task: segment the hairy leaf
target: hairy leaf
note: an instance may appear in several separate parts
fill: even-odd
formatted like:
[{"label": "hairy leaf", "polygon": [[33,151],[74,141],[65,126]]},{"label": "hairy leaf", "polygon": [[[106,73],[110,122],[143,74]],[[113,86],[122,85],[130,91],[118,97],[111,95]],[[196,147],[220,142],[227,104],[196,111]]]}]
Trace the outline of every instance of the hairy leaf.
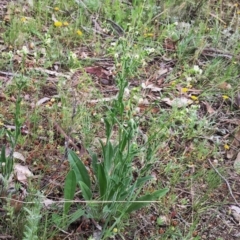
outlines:
[{"label": "hairy leaf", "polygon": [[78,157],[73,151],[69,149],[68,152],[68,158],[70,162],[70,164],[75,173],[77,182],[81,181],[85,183],[90,190],[91,188],[91,183],[90,178],[88,172],[86,168],[82,162]]},{"label": "hairy leaf", "polygon": [[[64,191],[64,198],[66,201],[71,200],[73,200],[76,189],[76,179],[75,172],[72,170],[71,169],[67,175],[65,182]],[[64,205],[64,214],[67,214],[69,210],[71,203],[72,202],[65,202]]]},{"label": "hairy leaf", "polygon": [[91,190],[84,182],[80,181],[77,183],[79,184],[82,191],[83,196],[85,200],[91,200],[92,198],[92,194]]},{"label": "hairy leaf", "polygon": [[[162,197],[170,190],[168,189],[164,189],[156,191],[154,193],[145,195],[137,199],[136,202],[132,203],[128,208],[126,212],[131,213],[129,212],[135,211],[150,204],[152,202],[150,201],[155,201],[161,197]],[[144,202],[145,201],[147,202]]]},{"label": "hairy leaf", "polygon": [[98,167],[98,180],[100,192],[100,196],[103,197],[105,195],[107,188],[107,179],[106,174],[104,170],[103,164],[99,164]]}]

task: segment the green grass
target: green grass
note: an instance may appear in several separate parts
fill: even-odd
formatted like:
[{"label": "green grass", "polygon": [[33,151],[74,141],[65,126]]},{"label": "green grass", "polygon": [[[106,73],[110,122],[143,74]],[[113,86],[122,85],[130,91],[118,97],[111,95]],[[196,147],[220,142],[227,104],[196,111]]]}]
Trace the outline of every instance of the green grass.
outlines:
[{"label": "green grass", "polygon": [[[205,220],[210,218],[218,225],[216,214],[228,204],[233,202],[223,180],[209,164],[209,159],[227,180],[232,169],[226,151],[233,151],[233,161],[239,144],[231,144],[238,127],[225,121],[238,119],[239,109],[235,99],[239,91],[239,27],[237,23],[240,9],[236,4],[222,1],[163,1],[113,1],[108,0],[74,1],[44,1],[33,1],[33,5],[7,4],[7,12],[0,16],[0,40],[1,46],[0,70],[6,74],[0,74],[0,146],[12,147],[14,152],[20,152],[25,158],[25,163],[17,159],[12,160],[28,166],[35,176],[24,188],[30,193],[22,199],[23,205],[17,212],[10,200],[13,196],[5,193],[18,181],[8,181],[9,173],[1,171],[5,184],[1,189],[0,196],[9,198],[0,202],[3,213],[0,223],[0,232],[16,239],[64,239],[69,232],[84,239],[93,239],[95,234],[101,235],[101,240],[113,237],[124,239],[201,239],[202,235],[211,234],[220,239],[222,230],[209,227]],[[82,183],[67,196],[74,200],[90,200],[94,202],[64,204],[62,200],[67,193],[66,179],[74,184],[74,166],[68,163],[66,156],[66,147],[72,148],[87,170],[90,182],[91,197],[87,197],[87,192]],[[129,202],[168,187],[169,192],[149,205],[130,213],[127,209],[133,205]],[[107,168],[104,164],[109,160],[104,153],[113,146],[118,149]],[[147,175],[153,177],[138,189],[135,184]],[[94,169],[92,152],[96,154],[98,166],[103,166],[103,171]],[[175,101],[192,101],[181,108],[171,103]],[[23,126],[21,134],[8,129],[9,125],[18,127]],[[56,202],[46,208],[43,196]],[[37,102],[45,97],[50,100],[36,106]],[[105,172],[106,189],[100,184]],[[4,168],[4,156],[0,157],[1,168]],[[103,200],[114,201],[109,203],[96,203]],[[16,103],[18,95],[22,102]],[[84,148],[91,154],[83,153]],[[113,174],[108,177],[108,170]],[[15,74],[9,77],[6,73]],[[132,135],[126,135],[130,130]],[[122,200],[124,204],[115,201]],[[99,139],[103,142],[102,148]]]}]

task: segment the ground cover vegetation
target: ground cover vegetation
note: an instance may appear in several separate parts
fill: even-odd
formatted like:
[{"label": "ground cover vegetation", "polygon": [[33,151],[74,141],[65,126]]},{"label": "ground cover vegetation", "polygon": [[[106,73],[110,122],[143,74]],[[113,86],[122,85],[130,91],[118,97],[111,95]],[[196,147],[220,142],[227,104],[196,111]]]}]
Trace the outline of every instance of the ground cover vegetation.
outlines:
[{"label": "ground cover vegetation", "polygon": [[5,0],[0,2],[0,152],[0,239],[95,239],[225,239],[239,239],[240,207],[240,155],[239,151],[240,141],[240,86],[239,81],[240,67],[239,24],[240,6],[237,1],[212,0],[189,1],[97,0],[13,1]]}]

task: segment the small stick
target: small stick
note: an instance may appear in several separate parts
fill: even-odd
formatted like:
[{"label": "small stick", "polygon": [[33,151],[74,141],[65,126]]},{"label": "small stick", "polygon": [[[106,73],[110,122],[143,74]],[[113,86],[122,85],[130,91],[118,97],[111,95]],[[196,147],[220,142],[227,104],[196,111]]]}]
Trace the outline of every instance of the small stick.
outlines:
[{"label": "small stick", "polygon": [[234,200],[234,201],[239,208],[240,206],[240,205],[234,196],[230,185],[226,178],[223,176],[222,175],[215,167],[212,162],[208,159],[208,160],[210,164],[218,175],[224,180],[227,185],[228,189],[230,194]]},{"label": "small stick", "polygon": [[221,19],[216,15],[212,13],[210,13],[211,16],[215,18],[221,22],[226,25],[226,22]]},{"label": "small stick", "polygon": [[65,137],[66,141],[68,141],[69,144],[73,146],[76,150],[78,150],[81,156],[82,156],[86,153],[87,153],[86,149],[82,147],[81,148],[76,145],[75,143],[64,131],[56,122],[54,122],[54,126],[57,131]]}]

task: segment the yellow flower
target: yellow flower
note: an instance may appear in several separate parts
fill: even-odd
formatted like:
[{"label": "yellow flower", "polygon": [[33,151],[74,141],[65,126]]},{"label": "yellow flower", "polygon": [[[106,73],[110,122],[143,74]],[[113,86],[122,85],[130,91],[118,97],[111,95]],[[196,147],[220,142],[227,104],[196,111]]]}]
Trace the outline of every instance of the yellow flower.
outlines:
[{"label": "yellow flower", "polygon": [[26,22],[27,18],[26,20],[26,17],[22,17],[21,20],[21,22]]},{"label": "yellow flower", "polygon": [[54,8],[55,11],[59,11],[60,10],[59,7],[54,7]]},{"label": "yellow flower", "polygon": [[70,24],[66,21],[64,22],[63,23],[64,26],[68,26]]},{"label": "yellow flower", "polygon": [[230,146],[226,144],[225,143],[224,148],[225,150],[229,150],[230,148]]},{"label": "yellow flower", "polygon": [[84,35],[83,34],[81,30],[77,30],[77,34],[80,36]]},{"label": "yellow flower", "polygon": [[3,126],[4,124],[4,123],[0,121],[0,126]]},{"label": "yellow flower", "polygon": [[190,90],[187,88],[181,88],[181,92],[184,93],[188,92]]},{"label": "yellow flower", "polygon": [[221,97],[225,100],[229,99],[230,98],[226,95],[224,95]]},{"label": "yellow flower", "polygon": [[118,231],[117,227],[116,229],[115,227],[113,230],[114,233],[117,233]]},{"label": "yellow flower", "polygon": [[63,23],[59,21],[55,21],[54,24],[55,27],[62,27]]},{"label": "yellow flower", "polygon": [[198,97],[193,95],[190,97],[190,98],[195,101],[199,100],[198,99]]},{"label": "yellow flower", "polygon": [[145,32],[144,37],[153,37],[155,35],[152,33],[146,33]]}]

